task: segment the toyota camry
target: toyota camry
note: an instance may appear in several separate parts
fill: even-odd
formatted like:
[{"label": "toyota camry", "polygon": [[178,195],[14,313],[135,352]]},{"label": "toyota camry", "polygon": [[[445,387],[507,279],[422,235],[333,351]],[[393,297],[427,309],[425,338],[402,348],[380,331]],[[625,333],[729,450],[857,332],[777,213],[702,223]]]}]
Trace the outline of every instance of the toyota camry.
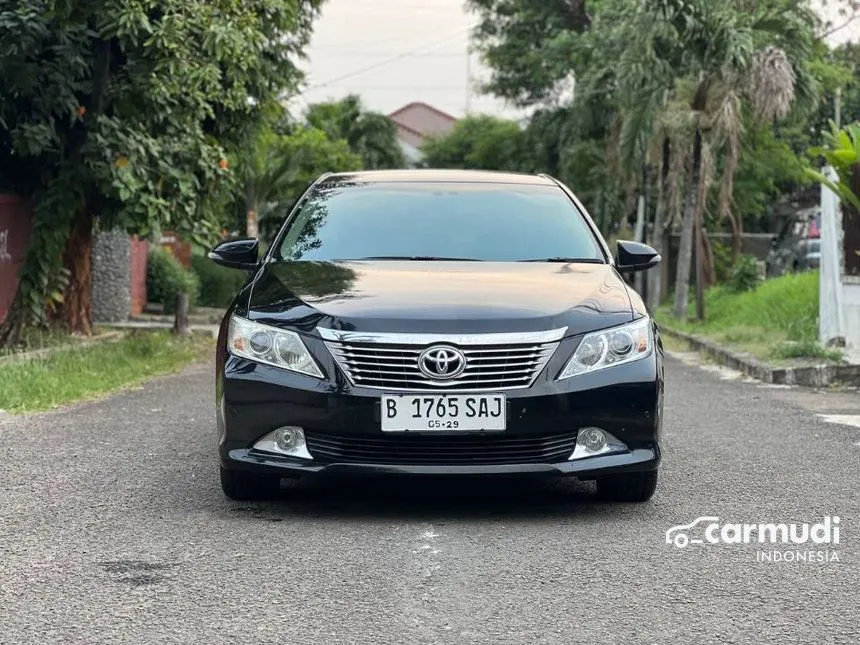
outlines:
[{"label": "toyota camry", "polygon": [[661,260],[654,248],[621,240],[613,254],[578,198],[552,177],[468,171],[409,170],[324,174],[292,206],[262,258],[256,239],[230,240],[215,247],[208,256],[218,263],[250,274],[222,321],[217,347],[216,390],[221,486],[227,497],[243,501],[266,496],[278,490],[281,479],[321,473],[443,475],[562,475],[596,481],[598,495],[605,500],[642,502],[650,499],[657,485],[663,398],[663,352],[657,328],[638,294],[621,277],[656,265]]}]

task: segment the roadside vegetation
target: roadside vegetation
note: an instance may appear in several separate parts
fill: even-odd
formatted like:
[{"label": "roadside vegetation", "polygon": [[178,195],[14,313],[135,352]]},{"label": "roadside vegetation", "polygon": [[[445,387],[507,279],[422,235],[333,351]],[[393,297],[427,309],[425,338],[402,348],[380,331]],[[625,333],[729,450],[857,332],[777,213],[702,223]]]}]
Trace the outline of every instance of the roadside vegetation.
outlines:
[{"label": "roadside vegetation", "polygon": [[[15,345],[6,347],[0,347],[0,362],[3,358],[21,354],[51,349],[57,347],[89,341],[88,337],[81,337],[71,336],[62,329],[54,327],[32,327],[25,330]],[[94,335],[100,334],[102,330],[95,327]]]},{"label": "roadside vegetation", "polygon": [[[860,114],[860,44],[829,45],[830,36],[860,20],[860,7],[848,0],[834,0],[841,18],[832,25],[821,19],[811,3],[774,0],[752,3],[741,0],[560,2],[543,0],[468,0],[478,19],[474,45],[490,66],[489,91],[520,106],[536,109],[527,121],[515,122],[476,114],[459,121],[453,131],[425,146],[427,164],[436,167],[495,169],[553,174],[574,189],[607,238],[625,238],[646,242],[672,260],[636,283],[651,308],[678,327],[691,319],[700,321],[699,330],[735,339],[769,358],[835,358],[838,352],[815,345],[815,312],[772,314],[768,294],[778,292],[785,303],[801,302],[817,311],[817,297],[794,288],[812,287],[813,276],[791,277],[758,288],[762,248],[755,259],[746,255],[745,233],[769,234],[789,247],[794,238],[781,239],[797,210],[812,209],[820,202],[821,168],[826,160],[841,178],[833,187],[843,199],[845,273],[860,274],[860,227],[857,213],[860,175]],[[749,307],[748,320],[731,322],[727,317],[737,302]],[[724,234],[722,245],[713,234]],[[677,253],[670,242],[679,239]]]},{"label": "roadside vegetation", "polygon": [[680,321],[672,315],[670,303],[663,306],[656,312],[657,321],[674,329],[704,337],[770,362],[800,361],[815,363],[840,361],[842,356],[840,350],[822,347],[818,342],[819,280],[818,271],[784,275],[765,282],[755,289],[738,292],[729,285],[720,285],[705,292],[705,304],[708,314],[706,322],[696,322],[693,317],[687,321]]},{"label": "roadside vegetation", "polygon": [[115,341],[104,342],[84,347],[58,350],[45,358],[33,359],[12,359],[2,363],[2,387],[0,391],[0,409],[8,413],[20,413],[46,410],[69,402],[96,397],[137,384],[155,375],[177,371],[192,362],[210,357],[213,351],[213,340],[208,336],[201,335],[177,336],[164,331],[130,333]]}]

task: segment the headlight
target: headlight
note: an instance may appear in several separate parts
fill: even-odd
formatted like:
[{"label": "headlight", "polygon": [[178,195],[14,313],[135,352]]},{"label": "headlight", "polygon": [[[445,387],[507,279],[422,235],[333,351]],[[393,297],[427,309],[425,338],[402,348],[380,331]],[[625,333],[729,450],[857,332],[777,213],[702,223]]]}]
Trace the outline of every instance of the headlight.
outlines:
[{"label": "headlight", "polygon": [[299,335],[293,332],[264,325],[233,315],[230,320],[228,334],[228,349],[235,355],[284,369],[318,378],[323,378],[323,374],[305,346]]},{"label": "headlight", "polygon": [[650,317],[646,316],[637,321],[617,327],[587,334],[582,340],[571,358],[558,377],[559,380],[617,365],[631,362],[650,356],[653,350],[652,325]]}]

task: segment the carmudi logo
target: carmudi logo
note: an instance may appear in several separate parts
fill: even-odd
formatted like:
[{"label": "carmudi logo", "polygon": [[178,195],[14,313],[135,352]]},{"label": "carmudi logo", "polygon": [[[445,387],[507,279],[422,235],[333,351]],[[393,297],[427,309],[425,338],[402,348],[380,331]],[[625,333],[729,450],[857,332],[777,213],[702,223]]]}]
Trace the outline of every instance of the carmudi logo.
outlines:
[{"label": "carmudi logo", "polygon": [[[769,545],[771,549],[760,549],[756,555],[756,560],[764,562],[838,562],[838,552],[834,549],[840,542],[840,518],[836,516],[825,516],[819,523],[737,523],[721,522],[718,516],[701,516],[689,523],[671,527],[665,533],[665,543],[683,549],[691,545],[744,544]],[[792,550],[776,549],[776,545],[796,547]],[[797,549],[801,546],[807,546],[806,550]]]}]

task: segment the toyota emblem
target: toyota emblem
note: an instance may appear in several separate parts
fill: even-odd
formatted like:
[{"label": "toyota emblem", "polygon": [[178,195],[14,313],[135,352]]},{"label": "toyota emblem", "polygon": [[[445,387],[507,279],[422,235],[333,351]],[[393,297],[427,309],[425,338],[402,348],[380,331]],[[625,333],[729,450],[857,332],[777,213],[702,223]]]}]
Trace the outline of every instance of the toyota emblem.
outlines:
[{"label": "toyota emblem", "polygon": [[450,346],[434,346],[421,353],[418,358],[418,366],[423,374],[434,379],[452,379],[461,374],[466,369],[466,358],[460,350]]}]

